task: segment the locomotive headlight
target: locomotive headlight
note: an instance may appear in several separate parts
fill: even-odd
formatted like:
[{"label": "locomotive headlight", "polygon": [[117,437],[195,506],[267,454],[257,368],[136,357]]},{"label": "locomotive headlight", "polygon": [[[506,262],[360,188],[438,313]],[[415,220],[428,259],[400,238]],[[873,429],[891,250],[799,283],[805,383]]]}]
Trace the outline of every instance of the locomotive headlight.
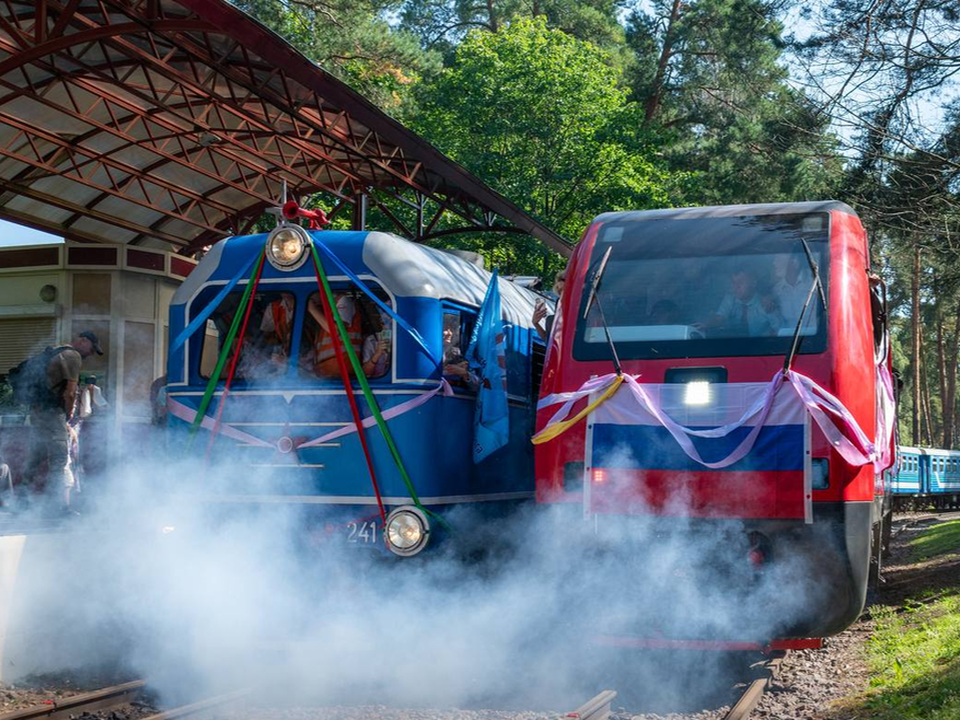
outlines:
[{"label": "locomotive headlight", "polygon": [[385,537],[387,547],[395,554],[406,557],[416,555],[426,547],[429,537],[429,524],[425,515],[418,507],[404,506],[391,512],[386,521]]},{"label": "locomotive headlight", "polygon": [[292,271],[303,265],[307,257],[307,247],[309,240],[304,230],[298,226],[290,225],[283,225],[272,231],[267,240],[267,257],[272,266],[281,271]]},{"label": "locomotive headlight", "polygon": [[686,384],[684,402],[687,405],[694,406],[705,405],[709,404],[711,394],[709,381],[691,381]]}]

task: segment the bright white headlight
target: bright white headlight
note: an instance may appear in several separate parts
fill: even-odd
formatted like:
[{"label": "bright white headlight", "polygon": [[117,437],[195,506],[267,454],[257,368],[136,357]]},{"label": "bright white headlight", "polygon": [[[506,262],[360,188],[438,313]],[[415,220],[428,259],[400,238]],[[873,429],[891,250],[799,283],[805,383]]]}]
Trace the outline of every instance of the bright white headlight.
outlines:
[{"label": "bright white headlight", "polygon": [[395,554],[406,557],[415,555],[426,547],[429,536],[429,524],[424,514],[417,507],[405,506],[393,510],[387,518],[385,535],[387,547]]},{"label": "bright white headlight", "polygon": [[710,383],[707,381],[691,381],[686,384],[684,401],[686,405],[696,406],[697,405],[707,405],[710,401]]},{"label": "bright white headlight", "polygon": [[308,239],[304,230],[298,226],[290,225],[283,225],[273,230],[267,239],[267,257],[272,266],[281,271],[291,271],[301,267],[306,260]]}]

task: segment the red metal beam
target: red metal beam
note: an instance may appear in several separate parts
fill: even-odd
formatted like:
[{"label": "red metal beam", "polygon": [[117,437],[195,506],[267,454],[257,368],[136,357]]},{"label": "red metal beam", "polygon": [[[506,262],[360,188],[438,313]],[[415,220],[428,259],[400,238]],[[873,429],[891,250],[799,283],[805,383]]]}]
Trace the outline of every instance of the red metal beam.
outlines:
[{"label": "red metal beam", "polygon": [[[328,75],[223,0],[40,0],[30,3],[7,0],[0,7],[0,48],[10,54],[0,65],[0,105],[24,96],[91,129],[68,139],[43,128],[26,128],[15,112],[0,113],[0,120],[23,146],[7,146],[3,153],[28,166],[15,183],[5,179],[3,187],[30,189],[38,203],[48,194],[29,187],[38,177],[59,174],[99,191],[85,206],[61,199],[57,206],[70,205],[71,223],[84,216],[135,232],[137,241],[148,236],[183,246],[184,240],[161,229],[174,219],[192,225],[191,240],[207,243],[252,221],[278,197],[281,178],[301,193],[324,192],[347,204],[355,201],[345,186],[373,189],[411,206],[417,213],[417,231],[431,237],[454,231],[435,229],[444,214],[458,214],[478,230],[495,230],[495,214],[566,252],[566,244],[336,79]],[[96,210],[110,196],[154,211],[159,217],[147,227]],[[211,179],[215,186],[201,191],[156,176],[168,164]],[[149,152],[158,159],[133,168],[131,161],[112,154],[132,145]],[[227,187],[246,198],[234,206],[214,198]],[[391,205],[380,210],[405,233],[410,233]],[[439,206],[423,231],[425,197]],[[109,151],[97,144],[99,134],[122,140],[122,148],[108,141]],[[415,204],[403,196],[411,189],[420,194]]]},{"label": "red metal beam", "polygon": [[[87,217],[134,233],[151,235],[159,239],[178,247],[183,247],[188,244],[183,238],[160,232],[150,232],[148,228],[126,219],[110,214],[84,208],[66,199],[36,190],[29,186],[5,180],[0,177],[0,190],[8,191],[39,202],[73,212],[81,212]],[[2,212],[9,213],[9,209],[3,208]]]}]

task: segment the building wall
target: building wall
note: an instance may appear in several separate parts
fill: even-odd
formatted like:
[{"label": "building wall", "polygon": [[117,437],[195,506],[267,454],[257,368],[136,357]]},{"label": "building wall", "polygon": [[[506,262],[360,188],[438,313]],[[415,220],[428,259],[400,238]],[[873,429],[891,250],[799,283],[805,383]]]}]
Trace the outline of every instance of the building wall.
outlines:
[{"label": "building wall", "polygon": [[[192,260],[168,253],[117,245],[90,245],[67,243],[61,246],[34,246],[0,249],[0,375],[45,346],[69,342],[84,330],[94,330],[100,339],[106,354],[85,359],[81,378],[95,375],[110,406],[96,421],[114,457],[125,447],[136,447],[151,419],[150,384],[165,372],[169,304],[178,285],[195,264]],[[22,424],[22,419],[0,408],[0,426]],[[47,299],[41,298],[41,291],[46,287]],[[50,298],[50,288],[55,289],[55,297]]]}]

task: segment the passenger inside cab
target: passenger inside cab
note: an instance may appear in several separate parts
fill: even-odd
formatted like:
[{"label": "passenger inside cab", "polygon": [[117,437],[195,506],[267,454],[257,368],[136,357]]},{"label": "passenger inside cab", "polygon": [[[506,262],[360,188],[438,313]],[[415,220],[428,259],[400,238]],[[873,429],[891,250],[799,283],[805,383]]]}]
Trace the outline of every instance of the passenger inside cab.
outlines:
[{"label": "passenger inside cab", "polygon": [[[311,329],[313,336],[313,370],[318,378],[335,378],[340,376],[331,329],[324,314],[319,292],[315,292],[308,299],[308,312],[313,321]],[[350,343],[356,353],[360,354],[362,341],[361,320],[355,299],[347,293],[335,293],[336,308],[347,331]]]},{"label": "passenger inside cab", "polygon": [[459,313],[445,313],[443,328],[443,373],[447,380],[456,385],[464,386],[475,392],[479,386],[479,378],[470,370],[468,361],[464,355],[465,348],[462,347],[461,338],[461,319]]},{"label": "passenger inside cab", "polygon": [[[361,362],[365,376],[378,379],[388,373],[391,360],[392,335],[390,330],[392,321],[384,316],[378,307],[368,298],[344,292],[334,294],[337,310],[346,328],[351,345]],[[320,378],[339,378],[340,374],[332,337],[323,309],[319,293],[315,292],[309,297],[304,338],[307,347],[301,347],[301,370]],[[353,375],[352,366],[349,370]]]}]

